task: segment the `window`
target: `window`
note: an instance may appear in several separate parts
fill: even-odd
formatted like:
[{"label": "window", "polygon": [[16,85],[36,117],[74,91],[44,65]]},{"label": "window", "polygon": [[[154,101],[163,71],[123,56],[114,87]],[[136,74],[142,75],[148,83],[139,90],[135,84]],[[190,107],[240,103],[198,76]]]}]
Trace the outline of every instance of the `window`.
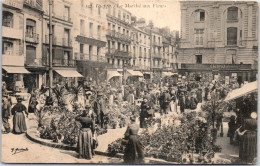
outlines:
[{"label": "window", "polygon": [[196,55],[196,63],[198,64],[202,64],[202,55]]},{"label": "window", "polygon": [[92,15],[93,11],[93,3],[91,1],[90,6],[90,12]]},{"label": "window", "polygon": [[129,22],[129,15],[127,15],[127,20],[125,21]]},{"label": "window", "polygon": [[102,7],[98,6],[98,14],[100,17],[101,13],[101,8]]},{"label": "window", "polygon": [[118,61],[118,65],[120,65],[120,59],[116,60]]},{"label": "window", "polygon": [[125,51],[125,44],[122,44],[122,50]]},{"label": "window", "polygon": [[28,37],[33,38],[36,30],[36,21],[35,21],[31,19],[26,19],[26,37]]},{"label": "window", "polygon": [[64,29],[64,37],[63,42],[64,46],[69,46],[70,44],[69,39],[70,41],[70,30],[68,29]]},{"label": "window", "polygon": [[89,47],[89,57],[90,61],[93,53],[93,49],[92,51],[93,48],[90,44]]},{"label": "window", "polygon": [[85,21],[81,19],[80,22],[80,35],[84,35],[85,33],[84,34],[85,26]]},{"label": "window", "polygon": [[228,10],[227,16],[227,20],[232,21],[233,19],[233,21],[238,19],[238,8],[236,7],[229,7]]},{"label": "window", "polygon": [[112,65],[114,65],[114,59],[112,59]]},{"label": "window", "polygon": [[237,28],[235,27],[230,27],[228,28],[227,29],[227,45],[236,45],[237,43]]},{"label": "window", "polygon": [[142,57],[142,48],[140,46],[139,51],[139,56]]},{"label": "window", "polygon": [[201,22],[205,21],[205,11],[201,9],[199,9],[195,11],[195,21],[197,22]]},{"label": "window", "polygon": [[108,30],[112,29],[111,28],[111,23],[108,23]]},{"label": "window", "polygon": [[135,60],[133,60],[133,64],[135,67],[136,62],[135,64]]},{"label": "window", "polygon": [[80,52],[81,54],[84,53],[84,44],[80,44]]},{"label": "window", "polygon": [[122,11],[118,10],[118,18],[121,19],[121,12]]},{"label": "window", "polygon": [[111,6],[108,6],[108,14],[111,15]]},{"label": "window", "polygon": [[100,51],[100,47],[97,47],[97,59],[99,60]]},{"label": "window", "polygon": [[115,25],[113,25],[113,29],[115,32]]},{"label": "window", "polygon": [[123,29],[123,33],[125,36],[125,29]]},{"label": "window", "polygon": [[126,34],[128,37],[129,35],[129,31],[127,29]]},{"label": "window", "polygon": [[11,27],[13,27],[13,14],[9,12],[5,11],[3,11],[3,15],[2,26]]},{"label": "window", "polygon": [[146,56],[146,48],[144,48],[144,56]]},{"label": "window", "polygon": [[28,45],[26,47],[26,64],[30,64],[34,63],[34,61],[36,58],[36,47]]},{"label": "window", "polygon": [[70,21],[70,7],[66,6],[64,6],[64,20],[69,21]]},{"label": "window", "polygon": [[125,21],[126,17],[125,13],[123,13],[123,21]]},{"label": "window", "polygon": [[118,27],[118,31],[120,34],[121,30],[121,27]]},{"label": "window", "polygon": [[102,26],[98,25],[97,30],[98,39],[101,39],[101,27]]},{"label": "window", "polygon": [[195,29],[195,45],[200,46],[204,45],[203,44],[203,41],[204,29]]},{"label": "window", "polygon": [[129,50],[129,46],[127,44],[126,46],[126,52],[130,51]]},{"label": "window", "polygon": [[144,34],[144,44],[146,44],[146,36]]},{"label": "window", "polygon": [[118,42],[118,50],[119,52],[121,48],[119,47],[121,47],[121,43]]},{"label": "window", "polygon": [[92,37],[93,37],[93,23],[89,23],[89,36]]},{"label": "window", "polygon": [[113,15],[115,18],[116,14],[116,10],[117,9],[113,8]]},{"label": "window", "polygon": [[70,61],[69,62],[70,58],[70,52],[68,51],[64,51],[63,64],[67,66],[71,64],[69,63]]},{"label": "window", "polygon": [[81,0],[81,8],[85,7],[84,6],[84,0]]},{"label": "window", "polygon": [[158,37],[158,42],[160,45],[160,37]]},{"label": "window", "polygon": [[13,43],[4,41],[2,45],[2,54],[8,55],[12,55],[13,53]]},{"label": "window", "polygon": [[205,11],[200,11],[200,21],[205,21]]}]

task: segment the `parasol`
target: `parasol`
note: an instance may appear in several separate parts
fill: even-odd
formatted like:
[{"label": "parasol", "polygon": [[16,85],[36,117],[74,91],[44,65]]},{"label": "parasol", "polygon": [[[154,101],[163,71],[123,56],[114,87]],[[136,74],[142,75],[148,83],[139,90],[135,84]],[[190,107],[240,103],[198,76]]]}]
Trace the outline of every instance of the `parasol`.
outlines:
[{"label": "parasol", "polygon": [[229,93],[224,101],[228,101],[233,100],[238,98],[249,94],[257,91],[258,89],[258,81],[253,81],[255,82],[248,83],[243,86],[243,87],[233,90],[230,92]]}]

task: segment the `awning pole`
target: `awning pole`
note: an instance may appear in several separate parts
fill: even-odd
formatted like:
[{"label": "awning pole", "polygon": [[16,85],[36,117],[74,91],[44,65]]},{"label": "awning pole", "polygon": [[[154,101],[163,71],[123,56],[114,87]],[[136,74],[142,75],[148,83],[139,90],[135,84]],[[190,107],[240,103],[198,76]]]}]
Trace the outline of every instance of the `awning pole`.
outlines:
[{"label": "awning pole", "polygon": [[52,6],[53,0],[49,0],[49,96],[53,95],[52,94],[52,86],[53,78],[52,63],[52,40],[53,42],[52,37],[53,39],[52,32]]}]

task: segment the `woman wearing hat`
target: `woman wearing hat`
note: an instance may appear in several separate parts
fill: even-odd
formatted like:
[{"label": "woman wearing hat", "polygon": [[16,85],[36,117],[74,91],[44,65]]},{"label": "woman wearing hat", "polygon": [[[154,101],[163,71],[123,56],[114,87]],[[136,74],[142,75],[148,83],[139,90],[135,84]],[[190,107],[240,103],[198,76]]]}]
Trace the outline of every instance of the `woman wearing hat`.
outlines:
[{"label": "woman wearing hat", "polygon": [[14,115],[13,120],[13,131],[16,135],[17,134],[25,133],[27,129],[25,119],[24,113],[23,113],[24,111],[27,115],[28,117],[28,112],[26,107],[22,104],[22,98],[18,98],[17,101],[18,102],[12,109],[12,114]]},{"label": "woman wearing hat", "polygon": [[125,135],[125,140],[126,138],[127,142],[124,154],[124,162],[127,164],[142,164],[144,157],[142,146],[142,145],[137,136],[139,129],[139,128],[138,124],[134,123],[136,122],[136,118],[133,116],[130,118],[131,122],[128,126],[126,131],[124,135]]},{"label": "woman wearing hat", "polygon": [[90,159],[92,158],[94,154],[93,143],[93,139],[92,135],[94,134],[94,121],[89,113],[90,109],[90,106],[88,105],[84,108],[86,108],[81,115],[78,116],[74,119],[80,122],[82,127],[81,128],[79,133],[77,149],[79,154],[79,158]]}]

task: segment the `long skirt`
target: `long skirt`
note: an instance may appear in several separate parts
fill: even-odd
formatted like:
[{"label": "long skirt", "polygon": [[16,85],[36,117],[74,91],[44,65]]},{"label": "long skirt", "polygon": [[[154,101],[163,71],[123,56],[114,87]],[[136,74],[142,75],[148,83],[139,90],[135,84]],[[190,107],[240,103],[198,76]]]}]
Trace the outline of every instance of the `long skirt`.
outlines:
[{"label": "long skirt", "polygon": [[129,141],[125,149],[124,158],[124,162],[127,164],[142,164],[144,157],[142,146],[141,142],[138,140],[137,135],[130,135],[129,137]]},{"label": "long skirt", "polygon": [[93,157],[94,153],[93,146],[93,142],[92,133],[90,129],[88,128],[84,128],[80,130],[78,142],[78,148],[79,158],[90,159]]},{"label": "long skirt", "polygon": [[25,119],[24,113],[22,112],[16,112],[13,119],[13,132],[17,134],[20,134],[26,132],[27,130]]},{"label": "long skirt", "polygon": [[257,155],[257,132],[255,131],[247,131],[240,139],[239,157],[241,160],[247,163],[252,163],[254,159]]}]

